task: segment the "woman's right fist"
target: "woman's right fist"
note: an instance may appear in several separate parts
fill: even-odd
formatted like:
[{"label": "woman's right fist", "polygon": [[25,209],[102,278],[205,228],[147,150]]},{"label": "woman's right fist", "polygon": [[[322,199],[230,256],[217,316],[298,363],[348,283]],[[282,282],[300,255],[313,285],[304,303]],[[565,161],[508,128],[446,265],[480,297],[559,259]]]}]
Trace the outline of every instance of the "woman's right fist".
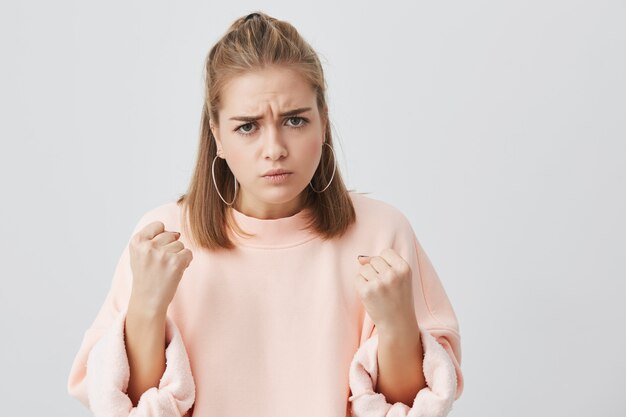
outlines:
[{"label": "woman's right fist", "polygon": [[155,221],[147,225],[133,236],[129,242],[130,262],[133,277],[132,284],[132,298],[144,307],[165,313],[174,296],[184,271],[189,265],[193,257],[192,252],[184,247],[183,243],[178,240],[180,232],[165,231],[162,221]]}]

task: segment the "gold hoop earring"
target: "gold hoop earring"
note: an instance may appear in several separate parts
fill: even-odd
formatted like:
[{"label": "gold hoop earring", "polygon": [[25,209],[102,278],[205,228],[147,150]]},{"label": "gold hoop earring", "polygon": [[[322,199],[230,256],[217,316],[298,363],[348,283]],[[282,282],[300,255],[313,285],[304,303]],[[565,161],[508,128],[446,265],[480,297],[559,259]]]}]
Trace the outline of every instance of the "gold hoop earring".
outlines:
[{"label": "gold hoop earring", "polygon": [[216,155],[212,163],[212,172],[213,182],[216,190],[219,196],[225,204],[229,205],[229,206],[233,204],[236,198],[237,194],[237,180],[234,175],[234,172],[233,174],[235,185],[235,195],[232,202],[230,203],[226,202],[219,191],[215,178],[214,170],[215,160],[217,159],[218,155]]},{"label": "gold hoop earring", "polygon": [[330,180],[326,187],[320,191],[315,190],[312,184],[312,181],[310,181],[310,185],[314,192],[319,193],[320,193],[326,190],[332,182],[332,181],[334,177],[337,165],[335,156],[334,151],[332,146],[326,142],[324,142],[322,146],[323,149],[323,145],[328,145],[328,146],[331,150],[333,154],[334,167],[332,175]]}]

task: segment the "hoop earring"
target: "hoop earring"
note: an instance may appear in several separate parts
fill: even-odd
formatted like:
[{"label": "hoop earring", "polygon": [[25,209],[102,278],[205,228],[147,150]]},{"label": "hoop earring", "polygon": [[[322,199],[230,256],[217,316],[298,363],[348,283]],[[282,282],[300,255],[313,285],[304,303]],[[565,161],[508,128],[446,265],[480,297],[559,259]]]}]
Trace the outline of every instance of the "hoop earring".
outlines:
[{"label": "hoop earring", "polygon": [[230,203],[226,202],[219,191],[215,178],[214,169],[215,160],[217,159],[218,155],[216,155],[212,163],[212,172],[213,182],[215,186],[215,188],[219,196],[225,204],[229,205],[229,206],[233,204],[236,198],[237,194],[237,181],[233,173],[233,177],[235,178],[235,195],[232,202]]},{"label": "hoop earring", "polygon": [[323,145],[328,145],[331,150],[333,154],[334,167],[332,175],[330,180],[326,187],[320,191],[315,190],[312,184],[312,181],[310,181],[310,185],[314,192],[319,193],[320,193],[326,190],[332,182],[332,181],[334,177],[337,165],[335,156],[334,151],[332,146],[326,142],[324,142],[322,146],[323,149]]}]

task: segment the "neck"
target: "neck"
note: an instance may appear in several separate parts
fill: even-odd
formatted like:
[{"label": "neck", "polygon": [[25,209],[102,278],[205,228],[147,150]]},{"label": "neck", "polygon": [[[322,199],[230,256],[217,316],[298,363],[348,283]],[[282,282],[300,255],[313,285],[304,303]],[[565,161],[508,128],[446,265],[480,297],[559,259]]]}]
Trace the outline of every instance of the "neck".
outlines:
[{"label": "neck", "polygon": [[299,212],[303,209],[303,192],[297,196],[297,197],[290,201],[279,203],[268,203],[257,200],[258,199],[249,198],[242,194],[239,195],[237,199],[233,204],[234,209],[250,217],[267,220],[289,217]]}]

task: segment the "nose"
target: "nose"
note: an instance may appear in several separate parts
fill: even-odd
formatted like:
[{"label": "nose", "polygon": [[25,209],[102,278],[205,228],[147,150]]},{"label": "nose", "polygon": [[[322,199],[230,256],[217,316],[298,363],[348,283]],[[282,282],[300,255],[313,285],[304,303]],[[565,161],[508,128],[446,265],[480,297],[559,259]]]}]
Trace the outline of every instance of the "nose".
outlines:
[{"label": "nose", "polygon": [[287,150],[283,141],[276,129],[268,129],[266,134],[263,139],[263,154],[264,158],[273,160],[278,159],[287,155]]}]

